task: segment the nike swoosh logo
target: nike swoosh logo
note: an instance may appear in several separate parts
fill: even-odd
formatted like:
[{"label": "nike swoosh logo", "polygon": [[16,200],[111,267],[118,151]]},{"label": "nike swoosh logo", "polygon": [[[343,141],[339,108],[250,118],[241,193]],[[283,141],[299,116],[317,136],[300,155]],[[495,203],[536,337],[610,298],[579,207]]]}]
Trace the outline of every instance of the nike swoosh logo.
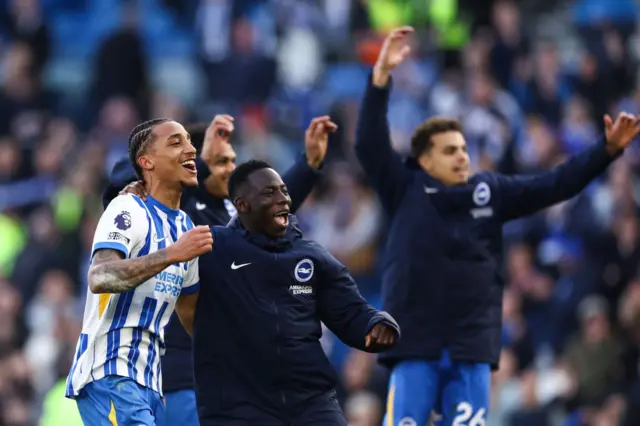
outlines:
[{"label": "nike swoosh logo", "polygon": [[206,208],[206,204],[202,203],[196,203],[195,206],[197,210],[204,210]]},{"label": "nike swoosh logo", "polygon": [[248,265],[252,264],[251,263],[247,263],[238,265],[236,265],[234,261],[231,266],[232,271],[233,270],[236,270]]},{"label": "nike swoosh logo", "polygon": [[156,244],[157,243],[164,241],[167,237],[160,238],[159,239],[157,235],[154,235],[153,240]]}]

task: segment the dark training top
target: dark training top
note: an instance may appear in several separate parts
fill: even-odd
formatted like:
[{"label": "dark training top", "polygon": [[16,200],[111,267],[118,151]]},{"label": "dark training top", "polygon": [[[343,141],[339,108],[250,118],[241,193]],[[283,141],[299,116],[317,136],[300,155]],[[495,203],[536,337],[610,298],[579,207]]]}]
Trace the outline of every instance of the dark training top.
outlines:
[{"label": "dark training top", "polygon": [[249,424],[260,424],[260,418],[273,417],[289,423],[305,403],[332,391],[337,383],[337,377],[321,346],[321,321],[347,345],[374,353],[384,348],[374,345],[365,349],[365,337],[374,325],[381,322],[399,332],[398,326],[389,315],[370,306],[360,294],[355,282],[345,267],[317,243],[303,239],[295,217],[290,214],[288,228],[285,235],[277,239],[249,233],[236,217],[228,227],[212,227],[215,249],[199,258],[201,286],[194,326],[194,365],[199,419],[210,423],[232,418],[243,419]]},{"label": "dark training top", "polygon": [[379,196],[390,221],[385,257],[382,288],[383,308],[397,320],[403,332],[403,338],[394,348],[380,356],[380,361],[390,366],[402,359],[418,358],[432,360],[439,359],[444,348],[448,348],[453,360],[497,365],[501,347],[502,301],[504,279],[502,273],[502,225],[510,220],[526,216],[576,195],[605,170],[615,158],[606,151],[604,140],[597,141],[588,149],[548,172],[527,176],[507,176],[495,173],[480,173],[470,178],[468,184],[448,188],[421,169],[416,160],[403,161],[391,147],[387,117],[389,88],[376,88],[370,81],[361,106],[356,135],[356,154],[369,180]]}]

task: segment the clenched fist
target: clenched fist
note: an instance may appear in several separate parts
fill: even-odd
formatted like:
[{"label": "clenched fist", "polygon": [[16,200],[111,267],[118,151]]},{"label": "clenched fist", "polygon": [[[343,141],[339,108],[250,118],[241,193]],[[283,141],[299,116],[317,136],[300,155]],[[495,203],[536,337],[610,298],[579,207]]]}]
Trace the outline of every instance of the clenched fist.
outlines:
[{"label": "clenched fist", "polygon": [[213,239],[211,231],[208,226],[196,226],[196,227],[182,234],[176,243],[167,248],[173,263],[185,262],[196,258],[212,250],[213,246]]},{"label": "clenched fist", "polygon": [[383,323],[377,323],[372,329],[365,337],[365,345],[368,349],[372,344],[383,346],[394,346],[396,339],[396,331],[391,327]]}]

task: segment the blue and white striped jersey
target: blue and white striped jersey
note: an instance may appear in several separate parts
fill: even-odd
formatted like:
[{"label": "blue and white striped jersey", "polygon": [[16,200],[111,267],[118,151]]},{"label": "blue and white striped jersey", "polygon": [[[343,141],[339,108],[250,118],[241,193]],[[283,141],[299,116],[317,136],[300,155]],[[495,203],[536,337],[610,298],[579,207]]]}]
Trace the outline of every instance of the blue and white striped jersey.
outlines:
[{"label": "blue and white striped jersey", "polygon": [[[199,289],[198,263],[196,258],[189,262],[172,265],[131,291],[119,294],[87,294],[82,331],[77,346],[74,362],[67,380],[66,396],[74,398],[86,384],[109,375],[129,377],[141,385],[162,393],[162,383],[160,357],[164,352],[164,331],[180,295],[193,293]],[[149,196],[146,202],[131,194],[117,196],[109,205],[101,217],[94,236],[92,255],[99,249],[118,249],[128,258],[140,257],[164,248],[176,242],[181,235],[195,225],[183,211],[170,209]]]}]

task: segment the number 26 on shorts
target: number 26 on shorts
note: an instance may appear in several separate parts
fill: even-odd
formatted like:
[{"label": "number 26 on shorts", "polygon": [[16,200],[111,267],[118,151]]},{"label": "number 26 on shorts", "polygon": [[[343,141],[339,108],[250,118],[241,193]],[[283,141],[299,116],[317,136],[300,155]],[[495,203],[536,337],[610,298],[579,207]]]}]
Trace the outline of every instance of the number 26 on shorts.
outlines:
[{"label": "number 26 on shorts", "polygon": [[485,426],[485,421],[486,409],[482,408],[474,413],[472,405],[467,402],[463,402],[457,405],[456,411],[456,415],[453,421],[452,426]]}]

